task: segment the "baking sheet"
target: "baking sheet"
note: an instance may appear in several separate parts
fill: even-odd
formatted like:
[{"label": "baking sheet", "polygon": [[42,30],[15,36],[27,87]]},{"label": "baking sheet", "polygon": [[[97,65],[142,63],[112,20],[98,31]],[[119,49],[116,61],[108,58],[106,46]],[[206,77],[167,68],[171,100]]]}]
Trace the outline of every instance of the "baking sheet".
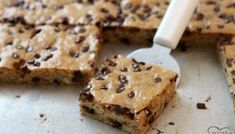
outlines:
[{"label": "baking sheet", "polygon": [[[205,46],[203,47],[191,47],[185,53],[175,49],[173,53],[181,66],[182,76],[180,86],[177,90],[177,94],[160,116],[154,123],[148,134],[161,134],[159,133],[169,134],[235,134],[235,123],[233,109],[232,98],[229,93],[227,85],[220,65],[213,48],[209,46]],[[80,115],[78,104],[78,99],[79,87],[53,86],[33,86],[0,84],[0,134],[123,134],[124,132],[89,118]],[[142,46],[138,45],[134,46],[118,44],[105,44],[101,47],[102,51],[100,59],[117,53],[126,54]],[[205,103],[208,109],[206,110],[198,110],[196,106],[197,102]],[[169,122],[173,122],[174,125],[169,125]]]}]

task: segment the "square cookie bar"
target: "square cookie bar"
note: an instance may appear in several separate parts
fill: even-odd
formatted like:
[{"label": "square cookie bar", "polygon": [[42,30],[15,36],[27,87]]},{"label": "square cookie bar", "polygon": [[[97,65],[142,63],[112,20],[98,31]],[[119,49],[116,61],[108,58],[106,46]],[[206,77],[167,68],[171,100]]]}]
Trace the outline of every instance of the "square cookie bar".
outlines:
[{"label": "square cookie bar", "polygon": [[73,27],[61,25],[55,26],[45,25],[36,27],[29,25],[13,24],[0,24],[0,34],[1,38],[0,43],[0,82],[17,82],[36,83],[34,82],[51,83],[76,84],[78,83],[87,82],[93,74],[94,67],[98,49],[99,45],[100,35],[99,29],[95,26],[77,26]]},{"label": "square cookie bar", "polygon": [[96,75],[81,91],[79,100],[80,100],[81,113],[88,116],[101,121],[114,127],[122,129],[132,134],[145,134],[153,121],[158,117],[161,112],[173,97],[175,94],[175,84],[177,77],[176,73],[164,69],[155,65],[150,65],[143,62],[139,62],[133,59],[129,59],[123,56],[118,55],[110,59],[106,59],[98,71]]},{"label": "square cookie bar", "polygon": [[218,47],[218,52],[220,60],[224,70],[226,76],[227,82],[229,86],[230,91],[233,96],[234,100],[234,106],[235,104],[235,37],[221,37],[220,40]]},{"label": "square cookie bar", "polygon": [[100,24],[102,20],[108,21],[113,19],[117,17],[119,10],[118,1],[110,0],[6,0],[0,0],[0,21],[12,23],[13,22],[19,22],[23,23],[36,25],[47,24],[56,24],[60,23],[74,25]]}]

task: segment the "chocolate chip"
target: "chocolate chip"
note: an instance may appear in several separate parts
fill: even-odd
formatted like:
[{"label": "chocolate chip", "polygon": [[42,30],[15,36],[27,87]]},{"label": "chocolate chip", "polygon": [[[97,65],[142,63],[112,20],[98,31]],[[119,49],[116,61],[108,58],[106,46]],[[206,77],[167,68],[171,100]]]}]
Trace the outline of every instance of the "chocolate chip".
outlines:
[{"label": "chocolate chip", "polygon": [[123,72],[127,72],[128,70],[126,67],[122,67],[120,71]]},{"label": "chocolate chip", "polygon": [[25,51],[28,53],[32,52],[33,50],[33,48],[31,47],[27,47]]},{"label": "chocolate chip", "polygon": [[221,7],[220,4],[217,3],[214,8],[215,13],[216,12],[219,12],[221,8],[219,7]]},{"label": "chocolate chip", "polygon": [[42,59],[45,61],[47,61],[53,57],[53,56],[54,55],[50,54]]},{"label": "chocolate chip", "polygon": [[24,67],[25,63],[25,60],[21,60],[17,62],[15,62],[13,63],[13,67],[17,70],[22,69],[20,68]]},{"label": "chocolate chip", "polygon": [[88,63],[90,66],[90,67],[94,68],[95,66],[95,62],[93,61],[88,61]]},{"label": "chocolate chip", "polygon": [[155,83],[157,84],[161,82],[163,80],[159,77],[155,77],[154,80]]},{"label": "chocolate chip", "polygon": [[199,21],[204,19],[204,14],[200,13],[198,13],[196,19],[197,20]]},{"label": "chocolate chip", "polygon": [[109,13],[109,10],[105,9],[106,8],[102,8],[99,10],[103,13]]},{"label": "chocolate chip", "polygon": [[235,75],[235,70],[232,70],[231,73],[233,75]]},{"label": "chocolate chip", "polygon": [[176,82],[177,81],[178,75],[177,75],[171,79],[169,80],[172,82]]},{"label": "chocolate chip", "polygon": [[110,109],[110,107],[112,111],[115,111],[115,113],[120,115],[124,115],[133,120],[135,115],[136,114],[132,113],[130,109],[125,107],[121,107],[120,105],[112,105],[108,108]]},{"label": "chocolate chip", "polygon": [[226,7],[227,8],[235,8],[235,2],[231,2],[233,3],[229,3]]},{"label": "chocolate chip", "polygon": [[202,110],[206,110],[207,108],[205,104],[203,103],[197,103],[197,108]]},{"label": "chocolate chip", "polygon": [[80,95],[79,100],[84,101],[92,102],[94,99],[94,97],[91,93],[87,92],[81,92]]},{"label": "chocolate chip", "polygon": [[74,58],[78,58],[79,57],[79,53],[77,53],[71,50],[70,52],[69,50],[69,55]]},{"label": "chocolate chip", "polygon": [[84,75],[80,72],[82,71],[77,70],[79,71],[74,71],[72,79],[73,82],[78,82],[82,83],[83,81],[83,79]]},{"label": "chocolate chip", "polygon": [[174,122],[170,122],[167,124],[171,125],[175,125],[175,123]]},{"label": "chocolate chip", "polygon": [[111,119],[112,126],[115,128],[117,128],[121,129],[123,125],[119,122],[115,120],[113,120]]},{"label": "chocolate chip", "polygon": [[117,87],[116,92],[116,93],[120,93],[124,91],[125,90],[125,86],[122,84],[121,84]]},{"label": "chocolate chip", "polygon": [[91,90],[92,86],[91,84],[87,84],[83,89],[82,91],[85,92],[89,92]]},{"label": "chocolate chip", "polygon": [[146,69],[147,71],[152,69],[152,66],[147,66],[149,67],[145,67],[145,71]]},{"label": "chocolate chip", "polygon": [[108,90],[108,87],[105,85],[104,85],[100,88],[103,90]]},{"label": "chocolate chip", "polygon": [[110,73],[111,73],[111,70],[109,68],[105,67],[104,66],[101,70],[101,74],[104,76],[105,76]]},{"label": "chocolate chip", "polygon": [[10,41],[5,44],[7,45],[12,45],[13,43],[14,42]]},{"label": "chocolate chip", "polygon": [[39,59],[41,57],[40,54],[36,53],[34,56],[34,58]]},{"label": "chocolate chip", "polygon": [[80,44],[81,43],[85,40],[85,36],[79,36],[75,42],[76,44]]},{"label": "chocolate chip", "polygon": [[214,1],[210,1],[212,0],[208,1],[205,3],[208,5],[215,5],[217,3]]},{"label": "chocolate chip", "polygon": [[20,57],[18,54],[14,53],[12,54],[12,58],[17,59]]},{"label": "chocolate chip", "polygon": [[89,46],[86,46],[81,49],[81,50],[83,53],[88,52],[89,48]]},{"label": "chocolate chip", "polygon": [[90,114],[95,114],[95,110],[92,108],[86,106],[82,106],[82,109],[86,112]]},{"label": "chocolate chip", "polygon": [[133,91],[129,93],[128,96],[129,98],[133,98],[135,95],[135,93]]},{"label": "chocolate chip", "polygon": [[120,84],[128,84],[128,81],[126,77],[127,76],[121,75],[118,76],[120,82],[122,83]]},{"label": "chocolate chip", "polygon": [[117,64],[113,61],[108,58],[105,58],[105,61],[109,67],[110,66],[115,67]]},{"label": "chocolate chip", "polygon": [[62,24],[66,25],[70,22],[69,21],[67,17],[63,17],[62,20]]},{"label": "chocolate chip", "polygon": [[132,59],[133,62],[137,64],[144,65],[147,63],[141,62],[139,62],[134,59]]},{"label": "chocolate chip", "polygon": [[226,64],[230,67],[232,67],[233,59],[232,58],[228,58],[227,60],[226,58]]},{"label": "chocolate chip", "polygon": [[133,70],[135,72],[140,72],[141,70],[140,66],[138,65],[140,64],[132,64]]}]

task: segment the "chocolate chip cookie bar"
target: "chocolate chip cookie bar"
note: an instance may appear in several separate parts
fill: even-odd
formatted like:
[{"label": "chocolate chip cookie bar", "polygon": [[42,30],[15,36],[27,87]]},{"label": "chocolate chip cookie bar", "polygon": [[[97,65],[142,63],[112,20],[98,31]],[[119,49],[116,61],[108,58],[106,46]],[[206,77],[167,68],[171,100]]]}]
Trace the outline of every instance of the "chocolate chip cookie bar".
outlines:
[{"label": "chocolate chip cookie bar", "polygon": [[118,1],[110,0],[57,0],[53,1],[47,0],[11,0],[5,3],[5,0],[0,0],[0,20],[4,22],[22,22],[22,23],[38,25],[45,24],[56,24],[60,23],[71,25],[84,25],[88,24],[92,25],[97,24],[101,25],[102,20],[107,21],[117,17],[119,10]]},{"label": "chocolate chip cookie bar", "polygon": [[[117,38],[122,42],[129,43],[127,42],[132,42],[135,44],[142,43],[147,44],[152,41],[153,36],[161,21],[169,4],[169,0],[122,0],[120,5],[122,13],[118,15],[122,23],[115,23],[119,25],[118,26],[114,23],[110,23],[112,27],[105,27],[105,37],[108,37],[109,41],[114,42],[118,42]],[[203,33],[203,36],[208,34],[212,35],[211,38],[213,38],[213,35],[220,34],[235,34],[235,13],[234,15],[235,10],[234,1],[228,0],[220,0],[222,1],[214,0],[201,0],[199,5],[197,9],[196,9],[185,34],[191,37],[188,38],[194,38],[194,34],[199,34]]]},{"label": "chocolate chip cookie bar", "polygon": [[0,81],[2,82],[39,83],[37,82],[48,83],[55,83],[72,84],[76,84],[88,81],[93,74],[94,67],[100,40],[100,34],[99,29],[95,26],[76,26],[74,27],[61,25],[55,26],[46,25],[40,26],[35,27],[30,25],[14,24],[7,23],[5,24],[0,24],[0,33],[1,37],[0,44]]},{"label": "chocolate chip cookie bar", "polygon": [[226,78],[229,86],[230,91],[234,98],[234,105],[235,103],[235,37],[221,37],[219,43],[218,47],[218,51],[219,57],[225,73],[226,74]]},{"label": "chocolate chip cookie bar", "polygon": [[155,65],[150,65],[143,62],[139,62],[133,59],[129,59],[123,56],[117,55],[110,59],[106,59],[94,78],[92,78],[90,82],[81,91],[79,100],[80,100],[81,113],[88,116],[101,121],[114,127],[122,129],[132,134],[145,134],[153,121],[156,119],[167,104],[173,97],[175,93],[175,83],[177,78],[176,74],[168,70],[163,69]]}]

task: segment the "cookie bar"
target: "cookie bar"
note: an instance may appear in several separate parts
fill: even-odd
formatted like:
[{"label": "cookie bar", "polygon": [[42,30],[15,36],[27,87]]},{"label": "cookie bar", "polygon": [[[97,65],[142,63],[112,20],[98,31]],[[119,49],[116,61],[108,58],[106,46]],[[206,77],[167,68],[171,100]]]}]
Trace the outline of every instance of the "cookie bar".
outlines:
[{"label": "cookie bar", "polygon": [[220,40],[220,42],[218,46],[218,51],[219,57],[223,67],[229,87],[230,91],[234,98],[234,105],[235,103],[235,37],[221,37]]},{"label": "cookie bar", "polygon": [[118,55],[110,59],[106,59],[101,67],[97,73],[96,77],[91,79],[91,81],[81,91],[79,100],[80,100],[81,113],[101,121],[110,125],[114,127],[122,129],[130,133],[135,134],[145,134],[150,126],[151,123],[156,119],[167,104],[173,97],[175,93],[175,83],[177,78],[176,74],[170,71],[161,68],[155,65],[151,65]]},{"label": "cookie bar", "polygon": [[118,1],[108,0],[94,0],[96,1],[90,0],[57,0],[53,1],[49,0],[22,0],[20,1],[12,0],[6,3],[5,0],[0,0],[0,20],[4,22],[12,22],[19,21],[24,23],[36,25],[47,24],[56,24],[60,23],[72,25],[101,24],[101,20],[105,20],[107,21],[117,17],[119,10]]},{"label": "cookie bar", "polygon": [[14,24],[16,25],[8,24],[0,24],[0,33],[1,37],[0,44],[0,81],[5,82],[36,83],[34,82],[51,83],[76,84],[88,81],[93,74],[95,62],[99,45],[100,37],[100,33],[98,28],[94,26],[79,26],[73,27],[61,25],[56,26],[52,26],[46,25],[35,27],[28,25]]},{"label": "cookie bar", "polygon": [[[109,27],[105,28],[105,37],[108,37],[109,41],[114,42],[118,42],[117,38],[122,42],[131,42],[135,44],[142,43],[146,44],[152,42],[152,38],[162,19],[169,4],[169,0],[121,0],[121,6],[122,15],[118,15],[123,19],[118,20],[123,20],[121,25],[116,26],[113,22]],[[208,37],[213,39],[215,34],[235,34],[235,13],[234,15],[235,10],[234,1],[228,0],[220,0],[222,1],[214,0],[201,0],[198,7],[195,11],[193,16],[188,26],[187,31],[185,34],[189,38],[193,38],[194,33],[199,34],[203,33],[204,36],[206,34],[213,35]],[[191,32],[193,34],[191,37]]]}]

